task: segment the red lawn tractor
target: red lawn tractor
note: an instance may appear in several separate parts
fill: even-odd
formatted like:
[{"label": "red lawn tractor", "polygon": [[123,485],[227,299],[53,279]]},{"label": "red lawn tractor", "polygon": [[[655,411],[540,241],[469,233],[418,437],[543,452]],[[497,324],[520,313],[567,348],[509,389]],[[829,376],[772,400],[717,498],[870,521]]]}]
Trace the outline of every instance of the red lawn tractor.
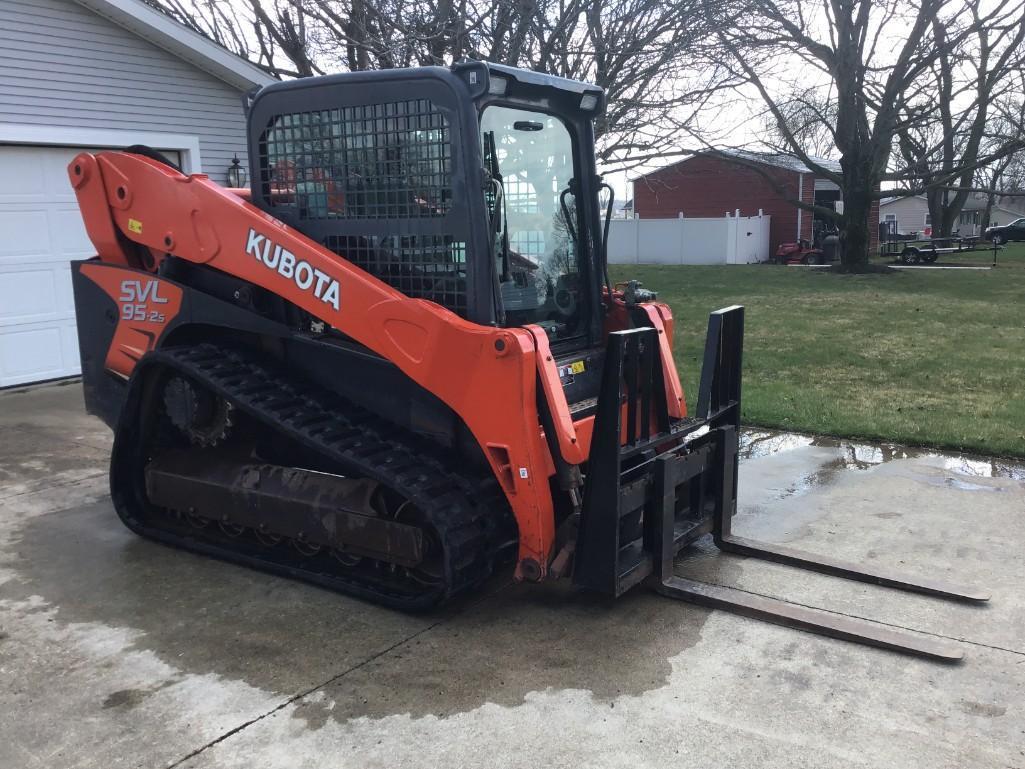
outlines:
[{"label": "red lawn tractor", "polygon": [[773,261],[778,264],[794,265],[795,264],[816,265],[825,263],[825,258],[822,250],[814,246],[804,238],[796,242],[781,243],[777,250]]}]

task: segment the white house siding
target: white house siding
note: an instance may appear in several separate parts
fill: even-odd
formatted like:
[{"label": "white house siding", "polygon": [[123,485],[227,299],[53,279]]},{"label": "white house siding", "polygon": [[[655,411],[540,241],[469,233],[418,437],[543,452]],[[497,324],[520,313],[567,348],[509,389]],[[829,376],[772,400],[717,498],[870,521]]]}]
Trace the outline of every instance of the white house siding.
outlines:
[{"label": "white house siding", "polygon": [[880,205],[880,223],[886,222],[890,216],[896,216],[898,233],[922,232],[926,226],[925,217],[928,212],[928,207],[924,198],[914,197],[902,198]]},{"label": "white house siding", "polygon": [[0,0],[0,388],[71,376],[79,372],[77,333],[71,283],[71,262],[93,254],[65,168],[78,151],[139,144],[175,152],[191,172],[204,171],[222,185],[235,152],[245,164],[246,134],[241,90],[71,0]]},{"label": "white house siding", "polygon": [[197,136],[203,171],[220,184],[235,152],[246,166],[246,136],[241,91],[70,0],[0,0],[0,123],[79,128],[133,130]]},{"label": "white house siding", "polygon": [[992,209],[990,220],[990,226],[1006,225],[1022,217],[1023,213],[1020,211],[1016,211],[997,206]]},{"label": "white house siding", "polygon": [[[880,205],[880,222],[885,224],[888,215],[897,217],[897,232],[904,234],[923,231],[927,225],[925,224],[928,205],[924,197],[917,197],[898,198]],[[973,224],[968,221],[968,215],[972,211],[979,210],[978,218],[980,222],[985,200],[970,200],[966,206],[960,221],[954,225],[954,229],[959,229],[962,235],[978,234],[978,224]],[[991,225],[1005,225],[1025,215],[1020,211],[1016,211],[996,204],[991,211]]]}]

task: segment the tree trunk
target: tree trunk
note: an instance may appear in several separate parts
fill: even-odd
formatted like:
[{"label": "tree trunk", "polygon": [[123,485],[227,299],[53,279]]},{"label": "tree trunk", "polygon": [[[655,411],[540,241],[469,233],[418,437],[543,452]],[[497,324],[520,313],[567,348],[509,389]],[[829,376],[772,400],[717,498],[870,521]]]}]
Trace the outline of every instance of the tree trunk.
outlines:
[{"label": "tree trunk", "polygon": [[[944,191],[938,188],[932,188],[925,193],[930,220],[930,224],[926,226],[930,227],[930,237],[938,237],[942,235],[942,225],[944,214],[944,201],[943,199]],[[926,225],[923,222],[923,229]]]},{"label": "tree trunk", "polygon": [[959,220],[962,206],[953,204],[949,204],[944,206],[942,219],[940,225],[940,230],[938,234],[934,228],[934,237],[949,237],[953,235],[956,229],[959,229]]},{"label": "tree trunk", "polygon": [[844,212],[840,228],[840,254],[841,264],[845,266],[857,266],[868,265],[871,245],[870,218],[878,181],[871,171],[872,165],[869,160],[851,160],[846,157],[841,160],[844,184],[842,190],[844,206]]},{"label": "tree trunk", "polygon": [[869,261],[871,243],[870,218],[873,195],[852,190],[844,194],[844,212],[840,235],[840,259],[843,266],[867,265]]},{"label": "tree trunk", "polygon": [[995,206],[997,190],[1005,173],[1013,160],[1015,156],[1010,155],[995,167],[990,170],[990,175],[986,186],[987,194],[986,203],[980,224],[980,234],[984,233],[989,226],[992,214],[992,210]]},{"label": "tree trunk", "polygon": [[980,224],[980,229],[979,234],[985,233],[986,230],[989,226],[993,208],[995,204],[995,192],[991,191],[987,193],[986,204],[982,213]]},{"label": "tree trunk", "polygon": [[933,189],[927,193],[931,218],[932,238],[951,237],[963,206],[963,202],[957,199],[951,200],[946,189]]}]

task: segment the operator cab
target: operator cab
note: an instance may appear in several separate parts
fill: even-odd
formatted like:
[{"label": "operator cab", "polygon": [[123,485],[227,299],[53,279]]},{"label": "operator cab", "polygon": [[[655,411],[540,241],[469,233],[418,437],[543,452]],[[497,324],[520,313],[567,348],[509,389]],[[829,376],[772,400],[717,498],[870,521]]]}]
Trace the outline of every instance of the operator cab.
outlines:
[{"label": "operator cab", "polygon": [[477,324],[515,327],[534,324],[544,329],[556,355],[600,347],[602,325],[603,241],[594,153],[593,120],[604,108],[604,92],[596,86],[494,64],[470,61],[453,66],[349,73],[272,84],[248,96],[250,178],[253,203],[408,296],[430,300]]}]

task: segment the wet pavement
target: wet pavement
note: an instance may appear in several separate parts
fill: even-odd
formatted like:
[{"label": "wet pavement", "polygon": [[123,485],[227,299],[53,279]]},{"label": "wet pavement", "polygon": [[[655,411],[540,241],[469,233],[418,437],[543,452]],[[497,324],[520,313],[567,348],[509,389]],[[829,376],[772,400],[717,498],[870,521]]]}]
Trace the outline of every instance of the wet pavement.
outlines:
[{"label": "wet pavement", "polygon": [[679,574],[963,642],[967,658],[958,665],[943,665],[815,636],[673,601],[638,590],[616,601],[575,592],[565,585],[523,586],[501,575],[474,597],[434,615],[403,615],[304,585],[145,542],[123,528],[112,511],[105,486],[110,432],[82,411],[80,387],[68,384],[0,395],[0,767],[489,767],[555,766],[1025,767],[1025,464],[749,429],[743,441],[737,534],[986,588],[994,596],[987,606],[963,605],[720,554],[709,543],[690,549],[676,564]]}]

